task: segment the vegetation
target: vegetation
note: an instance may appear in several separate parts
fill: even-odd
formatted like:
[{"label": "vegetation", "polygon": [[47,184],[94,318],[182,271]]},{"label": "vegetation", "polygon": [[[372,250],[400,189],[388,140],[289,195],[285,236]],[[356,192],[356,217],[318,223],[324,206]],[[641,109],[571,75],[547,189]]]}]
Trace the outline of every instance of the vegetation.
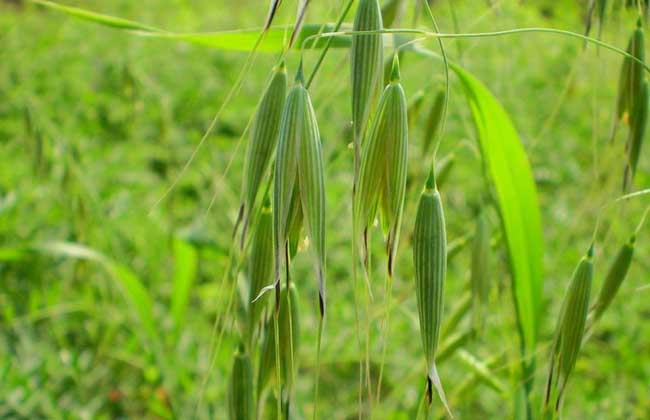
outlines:
[{"label": "vegetation", "polygon": [[0,2],[0,247],[0,418],[501,418],[646,418],[648,411],[648,310],[650,166],[646,145],[649,67],[644,63],[649,4],[642,1],[447,1],[363,0],[271,2],[268,11],[221,2],[174,0],[57,2],[31,0]]}]

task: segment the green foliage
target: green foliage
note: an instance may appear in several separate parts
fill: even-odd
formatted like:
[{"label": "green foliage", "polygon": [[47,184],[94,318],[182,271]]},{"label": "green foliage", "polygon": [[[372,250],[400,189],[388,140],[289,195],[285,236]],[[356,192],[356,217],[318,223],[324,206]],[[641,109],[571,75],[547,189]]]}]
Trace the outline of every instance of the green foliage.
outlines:
[{"label": "green foliage", "polygon": [[[245,317],[254,294],[248,277],[252,241],[240,248],[232,233],[241,199],[247,132],[273,67],[284,61],[290,71],[305,63],[305,86],[319,122],[326,204],[328,311],[323,324],[315,299],[319,287],[305,253],[315,251],[295,200],[289,237],[290,277],[304,295],[295,342],[300,341],[290,397],[275,398],[274,376],[255,407],[266,407],[263,418],[273,418],[277,402],[294,418],[310,418],[317,406],[321,418],[415,418],[425,398],[423,349],[419,342],[415,273],[408,247],[416,217],[417,198],[431,157],[421,154],[435,90],[444,80],[440,58],[424,47],[437,47],[433,37],[410,43],[423,33],[382,34],[386,55],[400,45],[401,82],[409,108],[409,161],[400,247],[390,288],[375,287],[375,297],[359,312],[362,329],[356,332],[350,254],[353,163],[349,73],[350,33],[318,39],[312,49],[307,37],[339,27],[318,22],[342,22],[341,32],[352,29],[351,2],[310,2],[304,24],[292,49],[284,52],[296,21],[295,2],[274,2],[273,26],[260,38],[267,11],[206,1],[182,2],[93,0],[65,3],[108,13],[103,15],[46,2],[0,1],[0,160],[0,326],[0,418],[220,418],[226,415],[235,348],[245,342],[255,388],[264,339],[273,328],[272,305],[260,304],[258,331],[248,339]],[[643,338],[650,332],[640,318],[646,315],[648,242],[645,230],[637,229],[635,252],[615,257],[646,205],[647,195],[616,205],[616,212],[600,213],[600,206],[620,194],[622,164],[630,158],[622,143],[605,144],[610,134],[621,55],[604,48],[581,49],[581,41],[550,33],[510,33],[495,39],[482,34],[500,28],[559,27],[582,31],[584,4],[561,2],[443,2],[431,3],[442,33],[464,32],[473,39],[444,39],[450,59],[472,73],[471,81],[452,76],[445,133],[438,155],[436,179],[444,197],[448,241],[444,315],[435,360],[453,412],[462,418],[514,417],[540,407],[555,315],[537,318],[538,342],[525,356],[535,355],[539,369],[529,371],[536,384],[529,396],[511,385],[522,383],[520,342],[511,298],[519,305],[522,266],[532,267],[529,236],[515,244],[512,233],[537,230],[525,208],[538,206],[544,230],[544,285],[533,297],[545,314],[558,314],[563,287],[558,287],[602,213],[594,278],[605,299],[593,307],[571,377],[563,414],[567,418],[644,418],[648,410]],[[489,246],[492,288],[478,337],[472,333],[470,272],[475,214],[483,205],[494,205],[502,219],[492,225]],[[638,13],[609,2],[601,40],[624,48]],[[381,1],[394,27],[425,27],[405,1]],[[375,257],[386,251],[381,239],[368,235],[368,278],[378,285],[386,270]],[[382,384],[381,394],[359,395],[357,333],[369,355],[362,380]],[[639,151],[634,187],[644,188],[649,182],[646,150]],[[207,135],[205,129],[233,85],[233,94]],[[526,149],[532,170],[519,171],[520,148]],[[489,153],[500,146],[499,173],[493,173]],[[512,196],[499,194],[508,179],[516,180]],[[437,400],[430,408],[432,417],[445,415]],[[524,191],[532,183],[538,190],[534,201]],[[506,220],[504,207],[519,216]],[[248,54],[259,40],[259,54]],[[197,151],[186,172],[182,166]],[[203,136],[206,145],[195,151]]]},{"label": "green foliage", "polygon": [[172,293],[171,310],[177,331],[183,328],[190,297],[192,287],[196,278],[198,261],[198,252],[192,245],[181,239],[173,239],[174,265],[174,270],[172,278],[173,286]]},{"label": "green foliage", "polygon": [[543,244],[540,213],[536,187],[529,162],[518,135],[508,115],[483,84],[461,68],[454,66],[454,70],[458,75],[466,92],[476,127],[486,172],[493,186],[507,243],[517,317],[525,356],[532,357],[535,351],[541,318],[541,300],[543,288],[542,266]]},{"label": "green foliage", "polygon": [[[65,14],[72,17],[109,27],[122,30],[131,31],[136,35],[148,37],[187,42],[226,51],[249,51],[253,49],[258,41],[260,30],[240,30],[205,33],[179,33],[156,28],[137,22],[90,11],[80,8],[64,6],[54,2],[39,0],[30,0],[42,6]],[[321,48],[326,45],[327,39],[320,38],[315,40],[314,36],[322,32],[327,32],[333,29],[334,25],[304,24],[296,37],[293,46],[298,49],[302,48],[305,43],[308,47]],[[283,27],[272,27],[267,30],[263,39],[258,46],[258,52],[274,52],[281,51],[285,46],[288,31],[294,26],[285,26]],[[330,46],[334,48],[349,47],[351,43],[349,37],[334,36]]]}]

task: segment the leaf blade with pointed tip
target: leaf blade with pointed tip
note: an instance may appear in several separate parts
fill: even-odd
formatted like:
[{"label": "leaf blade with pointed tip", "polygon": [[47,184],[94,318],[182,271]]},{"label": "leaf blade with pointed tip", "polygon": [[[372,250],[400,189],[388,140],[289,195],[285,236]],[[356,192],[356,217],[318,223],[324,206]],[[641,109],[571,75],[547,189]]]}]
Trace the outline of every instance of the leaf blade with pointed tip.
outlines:
[{"label": "leaf blade with pointed tip", "polygon": [[61,5],[55,2],[43,0],[31,0],[35,3],[46,8],[64,13],[73,17],[122,30],[132,31],[153,32],[164,32],[163,30],[131,20],[93,12],[85,9]]},{"label": "leaf blade with pointed tip", "polygon": [[[286,37],[293,32],[293,25],[272,27],[267,29],[264,38],[260,40],[260,32],[265,28],[257,28],[227,31],[188,33],[181,33],[168,31],[135,21],[94,12],[86,9],[66,6],[54,2],[42,0],[31,0],[39,5],[53,11],[62,13],[74,18],[128,32],[135,35],[166,40],[187,42],[224,51],[235,51],[248,52],[254,50],[258,43],[257,50],[261,52],[281,52],[286,46]],[[314,44],[309,46],[316,49],[322,48],[327,44],[328,38],[315,38],[316,35],[334,30],[334,24],[303,24],[294,35],[293,48],[300,49],[303,43],[309,38],[315,39]],[[343,35],[332,36],[330,48],[348,48],[351,44],[350,38]]]},{"label": "leaf blade with pointed tip", "polygon": [[47,242],[33,247],[39,252],[51,255],[93,261],[100,264],[117,282],[124,295],[131,305],[146,334],[146,339],[153,345],[160,346],[158,335],[158,331],[154,318],[153,301],[149,293],[142,282],[134,272],[127,267],[92,249],[80,244],[65,242],[58,242]]},{"label": "leaf blade with pointed tip", "polygon": [[481,151],[489,177],[495,190],[499,211],[509,253],[516,311],[525,355],[532,355],[536,344],[541,315],[541,301],[543,288],[542,269],[543,241],[539,208],[536,187],[528,159],[512,121],[502,106],[479,80],[458,66],[453,64],[452,68],[460,78],[471,108],[478,134]]}]

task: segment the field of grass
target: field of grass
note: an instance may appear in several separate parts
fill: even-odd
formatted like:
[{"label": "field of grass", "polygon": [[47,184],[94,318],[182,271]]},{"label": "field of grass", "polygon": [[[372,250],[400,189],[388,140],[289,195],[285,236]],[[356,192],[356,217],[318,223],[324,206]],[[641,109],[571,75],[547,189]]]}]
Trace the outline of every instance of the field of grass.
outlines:
[{"label": "field of grass", "polygon": [[[232,237],[240,202],[248,125],[279,54],[261,52],[200,149],[200,141],[240,74],[249,53],[215,49],[171,39],[143,36],[84,21],[26,2],[1,1],[0,12],[0,419],[77,418],[227,418],[227,387],[248,299],[245,262]],[[317,362],[318,290],[309,251],[297,253],[291,273],[299,294],[300,336],[290,418],[313,417],[315,376],[320,373],[318,417],[322,419],[415,419],[423,400],[426,368],[420,336],[411,243],[416,208],[431,158],[420,153],[426,118],[438,88],[446,82],[443,62],[405,53],[400,62],[401,80],[408,100],[423,91],[423,110],[410,129],[407,189],[390,306],[386,302],[386,260],[380,227],[370,229],[372,301],[367,301],[362,279],[356,292],[352,279],[351,249],[353,162],[349,49],[331,49],[309,90],[320,129],[326,190],[327,307],[319,366]],[[642,196],[602,208],[621,195],[627,127],[610,143],[622,54],[560,34],[531,32],[497,37],[443,39],[449,58],[481,80],[509,114],[528,156],[536,185],[543,237],[543,296],[531,395],[533,418],[539,418],[557,318],[574,269],[590,245],[598,217],[602,215],[594,252],[593,303],[616,252],[637,229],[650,198]],[[459,80],[452,72],[446,128],[436,161],[453,158],[453,167],[439,186],[444,205],[448,244],[466,242],[448,262],[443,321],[438,370],[454,415],[460,419],[527,418],[516,396],[522,382],[520,343],[507,247],[497,206],[492,202],[470,107]],[[650,417],[650,223],[638,231],[634,259],[625,282],[580,352],[564,398],[564,419],[642,419]],[[261,27],[268,2],[187,0],[89,0],[64,3],[178,32],[202,32]],[[442,33],[474,33],[529,27],[548,27],[583,33],[587,1],[453,1],[433,1],[432,10]],[[485,210],[492,233],[489,272],[490,291],[480,334],[469,336],[471,313],[459,310],[470,291],[471,240],[479,210]],[[624,50],[637,21],[637,10],[621,8],[606,17],[601,40]],[[359,397],[359,364],[366,352],[359,349],[354,292],[359,296],[361,339],[367,341],[373,398]],[[306,23],[335,22],[346,0],[331,0],[310,4]],[[650,152],[643,148],[632,191],[650,187]],[[294,24],[296,2],[283,1],[274,24]],[[432,30],[424,12],[416,24],[410,1],[401,26]],[[301,56],[291,51],[285,59],[291,87]],[[305,69],[310,74],[321,50],[304,52]],[[444,408],[434,394],[431,418],[444,417]],[[262,418],[275,418],[275,403],[270,396]],[[453,312],[463,315],[457,325],[444,329]],[[381,396],[375,395],[385,349]],[[435,38],[421,44],[439,52]],[[390,311],[389,334],[384,331],[386,309]],[[464,339],[450,348],[450,337],[464,335]]]}]

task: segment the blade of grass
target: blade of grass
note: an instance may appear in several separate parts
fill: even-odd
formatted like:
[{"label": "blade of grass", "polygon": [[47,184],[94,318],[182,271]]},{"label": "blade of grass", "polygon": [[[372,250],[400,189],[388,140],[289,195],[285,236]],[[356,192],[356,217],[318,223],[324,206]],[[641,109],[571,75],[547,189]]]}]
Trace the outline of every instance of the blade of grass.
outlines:
[{"label": "blade of grass", "polygon": [[[140,327],[134,330],[139,333],[144,348],[150,350],[164,375],[165,385],[168,390],[172,390],[176,381],[176,373],[166,355],[164,347],[160,339],[160,333],[157,322],[154,317],[153,300],[140,278],[128,267],[113,260],[100,252],[80,244],[75,243],[55,241],[40,243],[33,246],[34,251],[47,255],[92,261],[102,266],[118,285],[130,307]],[[178,404],[173,404],[174,396],[171,392],[172,408]]]},{"label": "blade of grass", "polygon": [[151,26],[134,21],[108,15],[97,13],[80,8],[65,6],[54,2],[43,0],[30,0],[34,3],[52,10],[64,13],[73,17],[118,29],[130,31],[137,31],[147,33],[164,33],[164,30]]},{"label": "blade of grass", "polygon": [[187,242],[179,238],[175,238],[172,245],[174,260],[174,267],[172,281],[172,286],[171,311],[175,324],[176,336],[182,327],[186,312],[191,288],[196,276],[198,261],[198,254],[195,248]]},{"label": "blade of grass", "polygon": [[[543,288],[542,268],[543,242],[540,213],[535,182],[529,162],[516,130],[506,111],[479,80],[459,67],[452,64],[453,69],[460,79],[468,99],[477,130],[482,156],[490,179],[496,194],[501,221],[506,240],[513,283],[513,294],[517,315],[517,321],[521,336],[524,359],[535,350],[541,315],[541,300]],[[524,364],[526,371],[534,369],[534,358]]]}]

